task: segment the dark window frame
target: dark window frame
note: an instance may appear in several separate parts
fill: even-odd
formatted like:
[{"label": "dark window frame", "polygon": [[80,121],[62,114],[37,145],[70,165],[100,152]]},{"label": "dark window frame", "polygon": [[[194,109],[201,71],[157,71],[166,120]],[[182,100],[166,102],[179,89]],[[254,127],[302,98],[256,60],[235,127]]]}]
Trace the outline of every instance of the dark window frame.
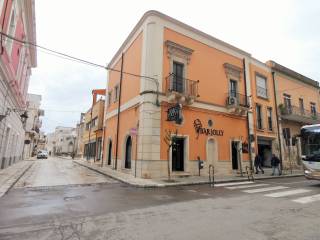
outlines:
[{"label": "dark window frame", "polygon": [[263,129],[263,121],[262,110],[262,106],[260,104],[256,104],[256,116],[257,128],[261,130]]}]

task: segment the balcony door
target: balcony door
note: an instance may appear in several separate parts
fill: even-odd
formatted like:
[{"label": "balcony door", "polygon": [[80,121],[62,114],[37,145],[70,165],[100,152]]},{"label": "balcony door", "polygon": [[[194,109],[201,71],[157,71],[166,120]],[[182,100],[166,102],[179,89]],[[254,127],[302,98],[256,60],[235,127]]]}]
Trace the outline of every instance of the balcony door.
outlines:
[{"label": "balcony door", "polygon": [[234,80],[230,80],[230,86],[229,84],[230,88],[229,90],[230,92],[230,97],[235,97],[236,99],[238,90],[237,87],[238,89],[237,83],[238,82]]},{"label": "balcony door", "polygon": [[183,93],[183,82],[184,64],[177,62],[173,62],[173,80],[172,85],[173,83],[172,90],[181,93]]},{"label": "balcony door", "polygon": [[286,110],[288,114],[291,114],[292,112],[291,97],[290,95],[284,94],[284,105]]}]

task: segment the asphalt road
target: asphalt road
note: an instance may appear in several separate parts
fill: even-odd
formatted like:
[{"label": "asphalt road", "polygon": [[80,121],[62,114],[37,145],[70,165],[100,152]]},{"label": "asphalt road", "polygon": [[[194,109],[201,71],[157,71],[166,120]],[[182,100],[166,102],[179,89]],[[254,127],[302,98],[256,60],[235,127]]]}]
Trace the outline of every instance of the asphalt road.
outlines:
[{"label": "asphalt road", "polygon": [[67,185],[44,187],[21,187],[14,188],[0,200],[0,239],[88,239],[92,240],[113,239],[237,239],[245,240],[285,239],[320,239],[320,183],[315,181],[308,181],[301,177],[281,179],[274,179],[241,184],[219,185],[213,188],[207,185],[150,189],[133,188],[104,177],[104,181],[97,183],[78,185]]}]

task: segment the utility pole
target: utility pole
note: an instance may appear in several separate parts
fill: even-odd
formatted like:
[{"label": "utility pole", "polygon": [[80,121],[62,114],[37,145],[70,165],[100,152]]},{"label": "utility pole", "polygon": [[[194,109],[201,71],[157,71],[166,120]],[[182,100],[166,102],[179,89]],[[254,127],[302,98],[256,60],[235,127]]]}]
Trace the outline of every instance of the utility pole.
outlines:
[{"label": "utility pole", "polygon": [[121,97],[122,82],[123,78],[123,67],[124,57],[124,53],[122,53],[121,58],[121,64],[120,79],[119,90],[118,103],[117,120],[117,125],[116,142],[116,149],[115,164],[115,168],[113,169],[117,170],[118,152],[118,147],[119,135],[120,119],[120,115]]}]

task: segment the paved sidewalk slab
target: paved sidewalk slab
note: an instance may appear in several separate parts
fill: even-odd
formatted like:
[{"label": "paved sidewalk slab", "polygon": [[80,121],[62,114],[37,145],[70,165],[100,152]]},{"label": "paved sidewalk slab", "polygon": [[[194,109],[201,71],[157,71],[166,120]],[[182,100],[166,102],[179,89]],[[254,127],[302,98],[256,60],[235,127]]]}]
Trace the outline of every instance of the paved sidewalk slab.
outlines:
[{"label": "paved sidewalk slab", "polygon": [[[108,166],[101,167],[98,163],[93,162],[80,159],[72,160],[76,163],[95,171],[124,183],[137,187],[161,187],[178,186],[189,185],[206,184],[210,184],[208,176],[201,176],[179,177],[171,178],[174,180],[171,182],[167,182],[166,179],[147,179],[135,178],[133,175],[113,170]],[[302,170],[296,170],[291,173],[285,174],[278,176],[270,176],[267,170],[264,174],[254,175],[255,179],[262,179],[279,178],[294,177],[303,176]],[[214,182],[217,183],[224,183],[233,182],[248,181],[247,176],[226,176],[222,177],[215,177]]]},{"label": "paved sidewalk slab", "polygon": [[34,163],[33,161],[21,161],[19,162],[14,164],[4,169],[0,170],[0,198],[9,191],[11,187],[15,184]]}]

